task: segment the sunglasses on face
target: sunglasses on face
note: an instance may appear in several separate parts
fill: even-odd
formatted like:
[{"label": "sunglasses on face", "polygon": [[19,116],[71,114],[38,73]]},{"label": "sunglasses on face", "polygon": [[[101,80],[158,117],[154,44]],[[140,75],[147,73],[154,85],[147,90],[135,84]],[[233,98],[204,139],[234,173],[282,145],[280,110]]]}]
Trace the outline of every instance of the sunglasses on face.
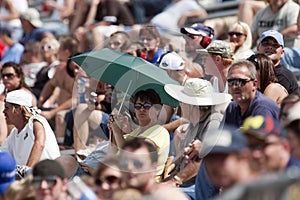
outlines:
[{"label": "sunglasses on face", "polygon": [[246,34],[238,32],[230,32],[227,34],[231,37],[235,35],[236,37],[240,37]]},{"label": "sunglasses on face", "polygon": [[142,161],[138,160],[134,160],[136,159],[132,160],[122,160],[120,163],[120,168],[123,170],[127,170],[129,169],[128,166],[130,162],[134,167],[136,169],[141,169],[143,166],[144,165]]},{"label": "sunglasses on face", "polygon": [[280,47],[281,47],[281,45],[275,42],[263,41],[262,40],[261,45],[265,47],[268,46],[274,47],[276,49]]},{"label": "sunglasses on face", "polygon": [[49,45],[42,45],[41,48],[42,51],[54,50],[55,48],[53,46]]},{"label": "sunglasses on face", "polygon": [[138,110],[142,108],[143,107],[145,109],[150,109],[152,106],[152,104],[148,103],[140,104],[142,103],[135,103],[134,106],[134,108]]},{"label": "sunglasses on face", "polygon": [[7,73],[5,74],[1,74],[1,78],[4,79],[4,78],[11,79],[15,77],[17,75],[12,73],[11,73]]},{"label": "sunglasses on face", "polygon": [[110,185],[114,184],[119,182],[120,178],[116,176],[110,175],[112,176],[107,176],[103,178],[99,179],[97,179],[95,180],[95,184],[98,186],[100,186],[104,183],[106,183]]},{"label": "sunglasses on face", "polygon": [[42,182],[45,181],[47,182],[48,187],[53,187],[57,182],[57,176],[50,176],[44,177],[36,176],[38,177],[34,177],[32,181],[32,184],[34,188],[39,188]]},{"label": "sunglasses on face", "polygon": [[229,86],[235,86],[240,87],[245,85],[249,82],[255,80],[250,78],[250,79],[235,78],[231,78],[233,79],[227,79],[228,85]]},{"label": "sunglasses on face", "polygon": [[121,44],[122,43],[115,41],[117,42],[109,42],[109,46],[120,46]]}]

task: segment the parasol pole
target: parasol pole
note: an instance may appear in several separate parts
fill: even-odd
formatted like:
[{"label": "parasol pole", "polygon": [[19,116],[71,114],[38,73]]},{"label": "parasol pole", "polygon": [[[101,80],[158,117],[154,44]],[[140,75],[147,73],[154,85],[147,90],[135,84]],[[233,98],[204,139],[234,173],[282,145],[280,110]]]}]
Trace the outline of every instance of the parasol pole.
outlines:
[{"label": "parasol pole", "polygon": [[126,90],[125,94],[123,98],[120,106],[118,111],[118,115],[119,115],[125,101],[125,99],[129,90],[130,87],[132,83],[132,81],[131,79]]}]

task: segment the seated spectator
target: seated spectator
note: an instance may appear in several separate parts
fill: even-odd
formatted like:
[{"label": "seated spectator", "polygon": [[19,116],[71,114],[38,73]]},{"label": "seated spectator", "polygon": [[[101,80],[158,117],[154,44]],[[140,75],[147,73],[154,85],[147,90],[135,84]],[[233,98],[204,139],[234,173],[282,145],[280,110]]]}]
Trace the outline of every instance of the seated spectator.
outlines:
[{"label": "seated spectator", "polygon": [[[33,176],[32,185],[34,189],[36,195],[36,199],[38,200],[47,199],[67,199],[68,194],[67,191],[67,185],[68,181],[65,177],[65,173],[64,169],[61,165],[61,164],[54,160],[46,159],[41,161],[34,165],[32,172]],[[46,182],[47,184],[44,183]]]},{"label": "seated spectator", "polygon": [[180,33],[180,29],[185,23],[188,18],[198,17],[199,18],[204,17],[208,14],[207,13],[204,8],[199,5],[198,3],[193,0],[176,0],[171,3],[166,9],[153,17],[150,22],[152,25],[156,26],[160,33],[163,35],[167,33],[174,34],[178,34]]},{"label": "seated spectator", "polygon": [[139,32],[139,40],[143,43],[144,47],[146,50],[146,60],[150,62],[151,63],[156,64],[158,61],[163,52],[162,53],[162,49],[159,47],[161,42],[160,35],[156,27],[154,26],[149,25],[145,25]]},{"label": "seated spectator", "polygon": [[[158,115],[161,108],[161,101],[159,96],[152,88],[147,90],[142,90],[136,93],[132,101],[134,105],[134,109],[136,117],[138,121],[138,127],[124,138],[124,135],[121,129],[115,121],[111,121],[111,126],[113,134],[113,140],[118,148],[121,148],[126,141],[131,140],[136,137],[142,137],[156,146],[158,151],[158,162],[156,174],[157,181],[161,180],[165,162],[166,162],[168,156],[170,143],[169,132],[162,126],[157,124],[158,119]],[[118,116],[113,117],[119,117]]]},{"label": "seated spectator", "polygon": [[18,64],[20,63],[22,55],[24,50],[24,46],[15,40],[12,36],[13,32],[13,29],[14,28],[6,26],[8,27],[0,27],[0,36],[2,40],[6,45],[7,46],[5,49],[1,58],[1,64],[5,64],[7,62],[14,62]]},{"label": "seated spectator", "polygon": [[279,117],[280,123],[284,126],[291,122],[291,118],[290,113],[295,113],[297,112],[292,112],[292,109],[295,104],[300,101],[300,96],[295,94],[290,94],[282,100],[280,108]]},{"label": "seated spectator", "polygon": [[26,91],[31,97],[32,105],[36,107],[36,99],[28,87],[25,83],[24,79],[24,75],[21,66],[15,63],[11,62],[7,62],[2,66],[1,73],[1,77],[3,84],[5,87],[4,91],[0,95],[0,116],[1,120],[0,131],[0,144],[3,144],[4,141],[13,127],[12,125],[8,125],[6,122],[5,117],[3,112],[4,108],[4,102],[5,96],[8,92],[20,89]]},{"label": "seated spectator", "polygon": [[29,42],[25,44],[24,51],[22,56],[21,63],[24,74],[25,82],[29,87],[33,87],[36,80],[36,76],[38,72],[42,69],[42,67],[46,66],[47,64],[46,62],[42,60],[40,52],[40,43],[38,42]]},{"label": "seated spectator", "polygon": [[51,13],[50,18],[50,20],[44,23],[44,27],[55,35],[59,37],[60,36],[69,34],[68,24],[69,22],[70,16],[73,14],[75,6],[75,0],[62,0],[64,1],[58,0],[49,0],[44,2],[43,3],[44,9]]},{"label": "seated spectator", "polygon": [[188,198],[178,189],[167,184],[159,183],[156,182],[155,176],[157,172],[158,160],[159,158],[157,149],[154,145],[143,138],[136,137],[136,138],[126,142],[124,144],[121,148],[119,160],[119,164],[125,186],[125,188],[132,188],[137,189],[143,194],[141,195],[150,196],[155,199],[176,199],[187,200]]},{"label": "seated spectator", "polygon": [[284,44],[283,35],[277,31],[273,30],[270,30],[263,32],[259,40],[259,43],[257,47],[257,53],[261,53],[266,55],[270,57],[272,60],[274,64],[274,70],[276,75],[278,79],[278,83],[285,87],[289,94],[296,93],[294,94],[299,94],[299,88],[295,75],[288,69],[282,64],[281,59],[283,56],[285,51],[284,50]]},{"label": "seated spectator", "polygon": [[122,187],[121,183],[122,179],[122,174],[120,170],[119,169],[119,164],[118,159],[110,157],[108,157],[102,161],[99,165],[93,176],[94,177],[94,181],[97,189],[96,190],[99,199],[112,200],[114,193]]},{"label": "seated spectator", "polygon": [[[77,36],[79,41],[86,42],[86,33],[90,31],[93,37],[92,46],[93,49],[102,49],[105,45],[105,39],[109,37],[113,33],[117,31],[124,31],[128,28],[134,24],[132,16],[130,12],[126,6],[119,1],[101,0],[102,1],[96,0],[92,0],[90,6],[85,23],[84,23],[83,27],[78,27],[75,32]],[[87,48],[82,47],[80,50],[83,51],[87,51]]]},{"label": "seated spectator", "polygon": [[[56,39],[52,38],[46,38],[41,41],[40,45],[40,49],[42,57],[43,60],[47,62],[47,64],[37,73],[36,78],[36,83],[35,81],[33,88],[32,86],[32,90],[38,100],[45,84],[51,79],[52,79],[55,73],[56,67],[61,63],[58,59],[58,55],[59,43]],[[52,104],[48,105],[48,107],[49,107],[54,105]]]},{"label": "seated spectator", "polygon": [[228,94],[220,93],[214,93],[210,83],[205,80],[197,78],[192,78],[187,80],[183,86],[168,84],[165,87],[166,92],[174,98],[180,101],[180,105],[182,110],[182,117],[190,121],[187,127],[183,125],[174,132],[174,139],[175,147],[177,151],[176,154],[179,158],[169,168],[170,174],[168,174],[172,179],[170,182],[180,187],[180,189],[186,193],[191,199],[195,199],[195,178],[201,162],[199,160],[187,163],[182,155],[186,147],[193,145],[201,144],[201,142],[210,131],[218,128],[222,120],[223,116],[222,114],[215,110],[215,105],[222,104],[230,101],[232,97]]},{"label": "seated spectator", "polygon": [[35,193],[31,183],[32,181],[32,176],[30,175],[20,180],[16,180],[11,184],[9,186],[5,192],[5,199],[14,199],[14,200],[18,199],[35,200]]},{"label": "seated spectator", "polygon": [[17,165],[24,165],[28,167],[32,167],[38,162],[47,158],[54,159],[60,156],[59,149],[53,132],[51,128],[46,119],[39,115],[38,115],[36,110],[32,106],[32,97],[29,93],[22,90],[15,90],[7,93],[5,100],[5,106],[4,113],[8,124],[12,124],[15,126],[10,133],[8,137],[0,148],[0,150],[10,152],[16,161]]},{"label": "seated spectator", "polygon": [[42,39],[47,37],[54,38],[53,34],[47,30],[42,27],[43,24],[41,20],[40,21],[40,16],[38,12],[35,8],[28,8],[26,11],[21,13],[20,17],[22,25],[22,27],[24,31],[24,35],[22,39],[21,38],[21,43],[25,45],[28,42],[32,42],[41,41]]},{"label": "seated spectator", "polygon": [[235,23],[229,28],[228,36],[229,34],[229,42],[231,43],[231,47],[233,52],[233,59],[236,60],[241,59],[245,59],[255,53],[251,50],[252,42],[252,36],[250,28],[246,23],[239,21]]},{"label": "seated spectator", "polygon": [[[285,126],[285,130],[287,134],[287,136],[291,146],[291,152],[292,156],[294,156],[299,162],[300,160],[300,134],[299,136],[300,130],[300,116],[299,118],[292,121],[288,124]],[[299,102],[297,108],[299,109]],[[297,112],[299,111],[294,110]]]},{"label": "seated spectator", "polygon": [[266,97],[260,92],[257,89],[258,85],[257,76],[257,72],[254,64],[249,61],[245,60],[241,60],[233,63],[228,71],[227,82],[228,82],[229,92],[232,96],[233,100],[228,106],[225,112],[224,121],[225,125],[232,126],[236,128],[240,128],[243,122],[247,117],[252,116],[261,115],[266,116],[270,116],[275,119],[278,119],[279,109],[278,105],[272,100]]},{"label": "seated spectator", "polygon": [[288,94],[287,90],[280,84],[279,83],[274,71],[274,65],[271,59],[267,56],[263,54],[256,54],[247,59],[252,62],[256,65],[257,72],[258,78],[257,76],[258,84],[258,90],[264,94],[266,96],[272,99],[276,104],[280,106],[282,101]]},{"label": "seated spectator", "polygon": [[258,11],[259,11],[267,6],[267,1],[265,0],[242,0],[239,5],[238,10],[238,20],[244,22],[249,26],[251,26],[253,21],[254,16],[256,15]]}]

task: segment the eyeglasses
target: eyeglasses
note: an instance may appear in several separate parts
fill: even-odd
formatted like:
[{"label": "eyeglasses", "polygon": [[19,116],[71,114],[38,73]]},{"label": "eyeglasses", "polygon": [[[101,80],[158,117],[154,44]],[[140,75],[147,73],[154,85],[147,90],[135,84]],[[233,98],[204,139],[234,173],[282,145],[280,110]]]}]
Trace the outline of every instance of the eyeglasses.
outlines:
[{"label": "eyeglasses", "polygon": [[103,178],[99,179],[97,179],[95,180],[95,184],[98,186],[100,186],[104,183],[106,183],[110,185],[114,184],[119,182],[120,178],[116,176],[110,175],[112,176],[107,176]]},{"label": "eyeglasses", "polygon": [[144,40],[148,41],[151,41],[155,39],[151,37],[141,37],[141,39],[140,37],[141,41],[146,41]]},{"label": "eyeglasses", "polygon": [[42,181],[46,181],[49,187],[53,187],[57,182],[57,176],[50,176],[44,177],[36,176],[38,177],[34,177],[32,182],[32,186],[35,188],[39,188],[42,182]]},{"label": "eyeglasses", "polygon": [[55,48],[53,46],[49,45],[42,45],[41,48],[41,50],[45,51],[50,50],[55,50]]},{"label": "eyeglasses", "polygon": [[252,78],[248,79],[237,78],[233,78],[231,79],[227,79],[228,85],[229,86],[235,86],[240,87],[246,85],[246,83],[247,83],[254,80],[255,79],[250,79]]},{"label": "eyeglasses", "polygon": [[134,159],[132,160],[121,160],[120,164],[120,168],[123,170],[128,170],[128,167],[129,163],[133,164],[133,165],[135,169],[139,169],[143,168],[144,165],[142,161]]},{"label": "eyeglasses", "polygon": [[120,46],[121,44],[122,43],[115,41],[117,42],[109,42],[109,46]]},{"label": "eyeglasses", "polygon": [[281,45],[277,43],[273,42],[266,41],[262,41],[261,44],[262,46],[266,47],[267,46],[271,46],[275,48],[276,49],[280,47],[281,47]]},{"label": "eyeglasses", "polygon": [[12,79],[17,75],[12,73],[8,73],[6,74],[1,74],[1,78],[4,79],[6,77],[8,79]]},{"label": "eyeglasses", "polygon": [[227,34],[231,37],[235,35],[236,37],[240,37],[244,35],[247,36],[243,33],[237,32],[230,32]]},{"label": "eyeglasses", "polygon": [[148,103],[140,104],[142,103],[135,103],[134,106],[134,108],[138,110],[142,108],[143,107],[145,109],[150,109],[152,106],[152,104]]}]

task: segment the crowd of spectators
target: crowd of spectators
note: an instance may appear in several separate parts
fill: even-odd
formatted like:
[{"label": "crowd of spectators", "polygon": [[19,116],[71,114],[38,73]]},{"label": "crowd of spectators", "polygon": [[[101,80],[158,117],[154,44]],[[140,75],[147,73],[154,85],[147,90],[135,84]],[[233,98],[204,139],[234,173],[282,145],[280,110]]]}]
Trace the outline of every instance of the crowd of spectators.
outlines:
[{"label": "crowd of spectators", "polygon": [[[240,0],[236,16],[204,19],[210,15],[203,0],[58,0],[40,1],[0,0],[0,199],[98,199],[105,200],[140,199],[185,199],[196,200],[229,197],[237,187],[253,186],[270,175],[278,177],[283,176],[291,169],[300,170],[300,92],[297,77],[300,71],[300,2],[295,0]],[[89,69],[96,68],[97,62],[77,61],[93,52],[99,52],[106,50],[147,65],[170,79],[162,92],[140,84],[132,94],[104,81],[113,78],[117,74],[106,74],[103,80]],[[115,62],[119,65],[131,65],[118,58],[112,60],[108,54],[108,64],[99,67],[108,67]],[[163,102],[163,95],[168,95],[178,102],[177,108]],[[223,1],[212,1],[209,5],[222,5]],[[240,198],[255,194],[240,192]],[[282,190],[284,195],[293,195],[288,190]],[[203,23],[189,24],[197,19]],[[291,181],[282,188],[289,188]],[[260,195],[271,195],[267,192]]]}]

